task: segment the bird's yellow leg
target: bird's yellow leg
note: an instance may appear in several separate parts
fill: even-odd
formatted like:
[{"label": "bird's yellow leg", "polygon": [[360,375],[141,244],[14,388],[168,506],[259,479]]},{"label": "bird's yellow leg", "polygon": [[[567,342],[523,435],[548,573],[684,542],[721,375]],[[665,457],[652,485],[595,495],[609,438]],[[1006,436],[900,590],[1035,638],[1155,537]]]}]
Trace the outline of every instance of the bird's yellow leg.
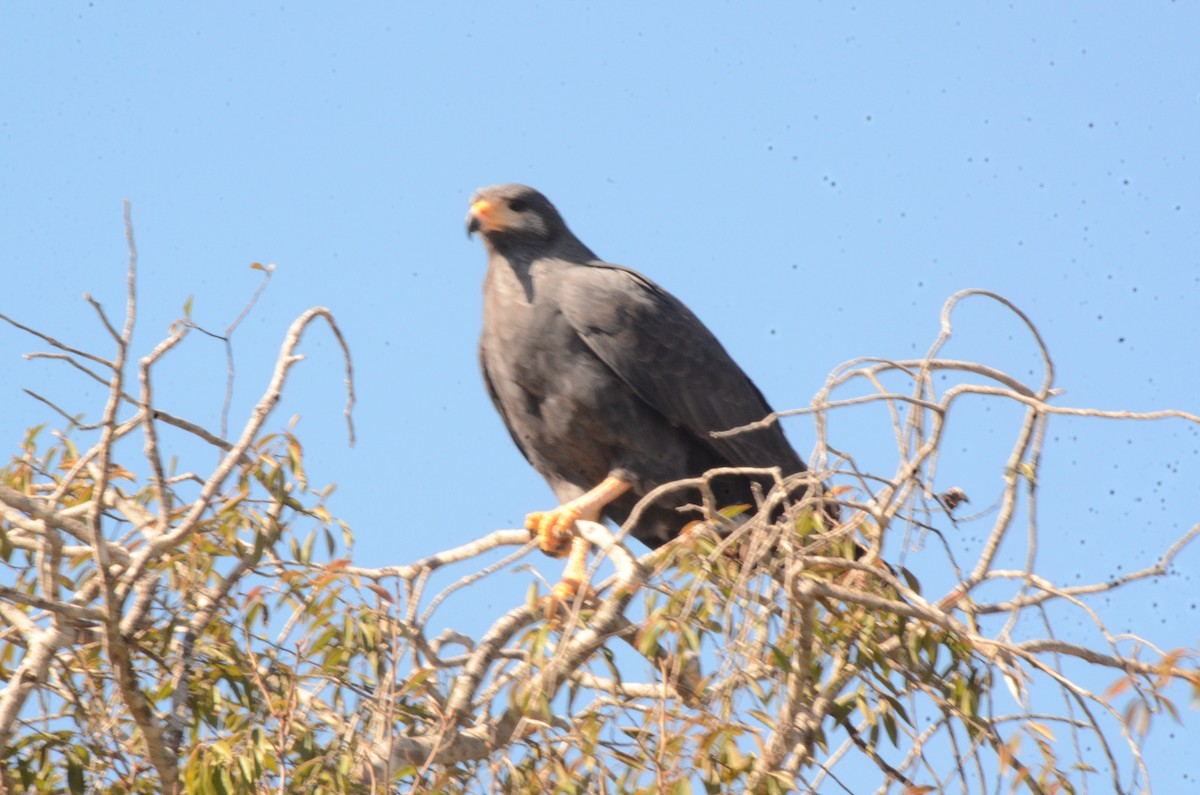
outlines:
[{"label": "bird's yellow leg", "polygon": [[590,544],[582,536],[574,536],[571,541],[568,559],[561,581],[553,589],[554,596],[567,603],[572,601],[587,579],[587,563]]},{"label": "bird's yellow leg", "polygon": [[610,475],[598,485],[584,494],[549,511],[533,512],[526,516],[526,528],[536,533],[540,548],[547,554],[558,558],[568,553],[568,541],[574,522],[578,519],[597,521],[603,508],[630,488],[631,483]]},{"label": "bird's yellow leg", "polygon": [[561,581],[552,588],[551,592],[539,600],[539,606],[545,617],[553,625],[561,627],[563,620],[575,606],[582,595],[582,602],[586,605],[594,596],[587,584],[587,562],[590,545],[583,536],[574,536],[569,544],[570,550],[566,567]]}]

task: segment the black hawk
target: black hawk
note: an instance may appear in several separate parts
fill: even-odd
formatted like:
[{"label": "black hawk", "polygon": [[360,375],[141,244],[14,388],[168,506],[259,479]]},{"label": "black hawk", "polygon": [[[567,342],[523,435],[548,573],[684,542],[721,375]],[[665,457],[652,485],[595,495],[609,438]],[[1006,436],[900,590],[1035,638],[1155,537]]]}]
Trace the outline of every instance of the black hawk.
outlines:
[{"label": "black hawk", "polygon": [[[480,189],[473,195],[467,220],[468,234],[481,233],[488,257],[479,355],[487,390],[519,450],[549,484],[561,504],[552,510],[529,513],[525,525],[536,533],[543,552],[564,555],[574,520],[607,518],[622,525],[638,501],[655,487],[724,467],[778,468],[786,476],[804,471],[806,466],[775,423],[736,435],[716,436],[712,434],[762,420],[772,412],[761,392],[706,327],[681,301],[637,271],[602,261],[570,231],[557,209],[537,189],[509,183]],[[677,536],[686,525],[701,517],[694,507],[702,502],[698,491],[681,489],[646,507],[630,534],[653,549]],[[709,482],[719,507],[754,502],[753,478],[723,475]],[[570,544],[570,559],[557,595],[573,594],[585,577],[588,544],[577,536]],[[758,479],[769,489],[770,477]]]}]

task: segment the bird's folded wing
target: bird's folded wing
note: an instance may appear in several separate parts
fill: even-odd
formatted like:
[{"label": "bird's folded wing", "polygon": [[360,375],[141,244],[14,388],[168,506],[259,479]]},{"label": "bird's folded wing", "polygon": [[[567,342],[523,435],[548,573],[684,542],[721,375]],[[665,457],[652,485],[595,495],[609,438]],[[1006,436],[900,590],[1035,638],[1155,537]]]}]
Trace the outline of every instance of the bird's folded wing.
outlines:
[{"label": "bird's folded wing", "polygon": [[711,432],[728,430],[764,419],[772,412],[762,394],[714,336],[684,304],[644,276],[622,267],[599,262],[571,269],[562,306],[563,315],[588,346],[646,403],[674,424],[683,427],[708,444],[733,466],[781,466],[787,473],[803,470],[803,465],[775,422],[765,428],[729,436],[715,437]]}]

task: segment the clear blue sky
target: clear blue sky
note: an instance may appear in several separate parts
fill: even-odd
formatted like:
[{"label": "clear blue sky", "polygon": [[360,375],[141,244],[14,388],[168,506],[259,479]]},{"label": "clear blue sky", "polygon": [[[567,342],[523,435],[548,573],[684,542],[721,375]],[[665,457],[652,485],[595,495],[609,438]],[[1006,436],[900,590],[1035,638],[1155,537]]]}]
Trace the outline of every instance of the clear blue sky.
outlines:
[{"label": "clear blue sky", "polygon": [[[315,329],[279,421],[298,411],[312,479],[340,484],[332,507],[356,529],[358,561],[399,563],[520,521],[526,511],[550,505],[551,493],[513,449],[480,384],[475,357],[483,251],[463,236],[467,196],[480,184],[523,181],[547,192],[582,239],[605,258],[638,267],[679,295],[709,323],[778,408],[806,405],[832,367],[855,356],[910,357],[934,339],[941,302],[962,287],[991,288],[1018,303],[1044,331],[1056,360],[1063,404],[1141,410],[1200,407],[1200,47],[1200,10],[1188,3],[1074,4],[1018,3],[968,9],[959,4],[459,4],[5,4],[0,41],[0,310],[76,344],[103,343],[82,293],[119,307],[125,263],[120,200],[131,199],[141,255],[140,349],[147,352],[193,293],[195,320],[216,330],[230,322],[258,281],[250,261],[277,263],[273,284],[235,341],[240,376],[234,422],[259,393],[287,323],[310,305],[330,306],[348,334],[359,380],[358,447],[345,447],[337,353],[327,334]],[[1042,561],[1048,574],[1068,583],[1142,566],[1199,518],[1200,433],[1180,421],[1136,425],[1062,420],[1052,423],[1042,485]],[[1191,550],[1172,577],[1098,602],[1115,631],[1143,632],[1166,647],[1197,646],[1200,552]],[[0,328],[0,435],[11,450],[25,426],[53,418],[19,391],[27,385],[79,411],[99,408],[102,391],[63,368],[18,358],[38,345]],[[955,422],[938,486],[962,485],[981,509],[993,500],[1013,427],[1010,413],[978,405]],[[195,335],[161,372],[160,399],[168,410],[215,426],[224,387],[223,349]],[[1038,362],[1017,324],[989,306],[974,303],[962,316],[963,338],[948,352],[1030,375]],[[1156,726],[1150,756],[1161,792],[1195,788],[1200,715],[1191,711],[1187,727]],[[890,472],[888,426],[865,416],[835,425],[833,443]],[[812,425],[796,419],[788,431],[803,452],[812,446]],[[952,532],[965,549],[983,532],[984,522]],[[528,574],[505,575],[520,594]]]}]

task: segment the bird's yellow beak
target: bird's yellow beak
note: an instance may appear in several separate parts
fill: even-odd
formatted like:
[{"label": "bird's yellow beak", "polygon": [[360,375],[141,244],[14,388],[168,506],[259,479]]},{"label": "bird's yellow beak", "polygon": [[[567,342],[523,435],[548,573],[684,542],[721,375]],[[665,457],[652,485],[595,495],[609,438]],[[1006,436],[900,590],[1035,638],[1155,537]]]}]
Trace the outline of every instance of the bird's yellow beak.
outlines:
[{"label": "bird's yellow beak", "polygon": [[467,219],[467,236],[471,236],[485,226],[487,218],[493,206],[491,202],[485,199],[479,199],[471,203]]}]

